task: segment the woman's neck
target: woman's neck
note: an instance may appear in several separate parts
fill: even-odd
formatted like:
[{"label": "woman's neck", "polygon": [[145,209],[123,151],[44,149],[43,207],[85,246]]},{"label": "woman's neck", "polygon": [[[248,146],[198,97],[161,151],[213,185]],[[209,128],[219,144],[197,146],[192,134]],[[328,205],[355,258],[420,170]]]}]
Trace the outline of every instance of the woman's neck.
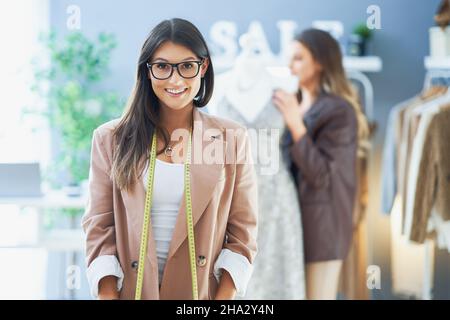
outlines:
[{"label": "woman's neck", "polygon": [[314,91],[312,91],[306,90],[302,88],[302,104],[308,105],[312,105],[317,97],[317,93]]},{"label": "woman's neck", "polygon": [[318,96],[320,91],[320,87],[318,83],[316,82],[312,82],[301,86],[302,98],[302,104],[308,105],[312,105]]},{"label": "woman's neck", "polygon": [[174,130],[179,129],[190,129],[192,124],[193,118],[193,107],[194,109],[193,103],[181,109],[173,109],[167,106],[161,105],[160,112],[160,119],[162,127],[166,129],[170,136]]}]

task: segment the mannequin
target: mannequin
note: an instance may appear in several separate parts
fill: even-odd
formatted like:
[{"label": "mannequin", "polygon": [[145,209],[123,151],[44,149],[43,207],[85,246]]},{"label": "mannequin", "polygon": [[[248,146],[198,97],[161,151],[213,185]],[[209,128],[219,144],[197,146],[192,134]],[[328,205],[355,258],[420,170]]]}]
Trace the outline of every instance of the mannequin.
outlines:
[{"label": "mannequin", "polygon": [[[281,161],[283,159],[280,147],[280,138],[284,128],[283,118],[276,109],[271,100],[273,89],[282,85],[284,78],[271,74],[267,67],[277,63],[269,49],[255,35],[245,34],[240,39],[242,51],[232,69],[216,77],[214,95],[208,106],[209,112],[240,123],[256,135],[250,134],[253,158],[258,179],[258,205],[259,209],[258,222],[258,255],[255,261],[253,274],[249,282],[245,299],[260,300],[282,299],[305,299],[304,261],[303,256],[303,238],[301,222],[301,213],[298,201],[296,186],[290,175],[287,165]],[[267,159],[271,164],[267,168]]]},{"label": "mannequin", "polygon": [[226,97],[233,106],[245,119],[249,123],[253,122],[261,112],[271,98],[273,90],[279,88],[283,88],[286,90],[293,91],[295,87],[295,78],[285,73],[283,74],[271,72],[270,66],[277,66],[279,63],[264,43],[258,40],[258,38],[250,34],[245,34],[240,37],[239,41],[242,51],[238,56],[232,69],[218,75],[216,75],[214,93],[208,105],[209,111],[214,114],[217,113],[216,106],[219,100]]}]

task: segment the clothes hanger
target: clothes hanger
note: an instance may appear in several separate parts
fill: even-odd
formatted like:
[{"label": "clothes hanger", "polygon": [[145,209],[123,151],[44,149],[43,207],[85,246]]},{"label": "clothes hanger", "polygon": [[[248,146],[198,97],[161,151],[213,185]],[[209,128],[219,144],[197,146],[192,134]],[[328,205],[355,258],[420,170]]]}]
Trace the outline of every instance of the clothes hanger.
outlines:
[{"label": "clothes hanger", "polygon": [[425,112],[435,112],[439,111],[440,106],[443,104],[450,102],[450,90],[446,90],[443,94],[439,96],[434,99],[432,99],[419,106],[413,110],[413,114],[419,114]]},{"label": "clothes hanger", "polygon": [[418,96],[423,100],[430,100],[428,101],[424,101],[424,103],[413,110],[414,115],[426,111],[430,110],[427,108],[433,108],[429,111],[434,111],[434,109],[438,107],[432,107],[436,104],[440,104],[445,103],[446,100],[450,99],[450,90],[448,90],[450,83],[450,70],[429,70],[426,74],[424,83],[424,87],[421,94]]}]

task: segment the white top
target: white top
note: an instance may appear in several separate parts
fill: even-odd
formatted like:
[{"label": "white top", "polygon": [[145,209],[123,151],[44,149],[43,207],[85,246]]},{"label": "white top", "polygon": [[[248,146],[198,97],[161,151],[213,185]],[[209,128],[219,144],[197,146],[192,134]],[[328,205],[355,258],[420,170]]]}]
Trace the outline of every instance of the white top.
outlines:
[{"label": "white top", "polygon": [[[156,159],[155,166],[153,190],[153,200],[151,210],[151,220],[153,235],[155,241],[159,273],[159,283],[161,284],[165,265],[168,254],[173,232],[176,222],[180,205],[182,200],[184,189],[184,165],[171,163]],[[144,187],[147,192],[148,172],[148,162],[144,172]]]}]

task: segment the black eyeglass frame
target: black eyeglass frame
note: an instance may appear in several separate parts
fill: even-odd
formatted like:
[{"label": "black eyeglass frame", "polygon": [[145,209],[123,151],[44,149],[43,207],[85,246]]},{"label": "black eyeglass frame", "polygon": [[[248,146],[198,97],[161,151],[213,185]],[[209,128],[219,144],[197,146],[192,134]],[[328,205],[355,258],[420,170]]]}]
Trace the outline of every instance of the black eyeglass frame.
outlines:
[{"label": "black eyeglass frame", "polygon": [[[178,73],[182,78],[186,79],[190,79],[194,78],[199,74],[201,67],[205,60],[203,59],[200,61],[194,61],[196,60],[189,61],[185,61],[177,63],[159,62],[150,63],[146,63],[147,67],[150,71],[153,77],[159,80],[164,80],[168,79],[173,75],[174,69],[175,68],[176,68]],[[196,63],[198,66],[197,72],[194,76],[188,77],[183,76],[180,72],[178,68],[178,66],[186,63]],[[152,66],[156,64],[164,64],[169,65],[171,66],[171,70],[170,74],[166,77],[162,78],[159,78],[153,73]]]}]

